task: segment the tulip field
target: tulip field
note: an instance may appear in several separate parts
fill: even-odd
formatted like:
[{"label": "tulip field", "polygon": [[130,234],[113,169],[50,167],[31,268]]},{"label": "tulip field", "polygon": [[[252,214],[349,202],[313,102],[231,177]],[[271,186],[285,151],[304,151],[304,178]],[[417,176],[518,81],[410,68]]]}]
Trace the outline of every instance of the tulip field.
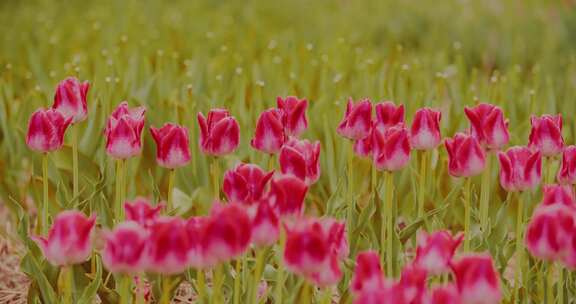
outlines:
[{"label": "tulip field", "polygon": [[204,303],[433,304],[576,303],[576,1],[453,0],[439,1],[362,0],[358,1],[182,1],[68,1],[25,0],[0,3],[0,209],[0,303]]}]

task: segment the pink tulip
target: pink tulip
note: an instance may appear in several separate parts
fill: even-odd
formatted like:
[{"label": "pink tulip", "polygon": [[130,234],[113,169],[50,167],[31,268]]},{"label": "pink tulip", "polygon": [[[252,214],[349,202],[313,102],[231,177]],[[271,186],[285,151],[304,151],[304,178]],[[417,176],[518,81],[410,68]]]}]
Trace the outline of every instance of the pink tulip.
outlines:
[{"label": "pink tulip", "polygon": [[382,131],[388,128],[398,125],[404,126],[404,105],[401,104],[397,106],[391,101],[386,101],[384,102],[378,103],[374,106],[376,115],[375,127]]},{"label": "pink tulip", "polygon": [[428,150],[435,149],[441,142],[441,133],[440,128],[441,112],[428,108],[421,108],[416,112],[410,131],[410,139],[412,148],[418,150]]},{"label": "pink tulip", "polygon": [[187,128],[170,123],[166,123],[162,128],[158,129],[151,127],[150,130],[157,147],[157,151],[156,155],[158,164],[163,167],[173,169],[184,166],[189,162],[191,157],[189,145],[189,137]]},{"label": "pink tulip", "polygon": [[31,117],[29,122],[26,143],[30,149],[39,152],[45,153],[57,150],[61,148],[63,144],[64,134],[66,130],[72,121],[72,117],[67,119],[58,111],[51,109],[46,110],[42,108],[34,112]]},{"label": "pink tulip", "polygon": [[422,303],[426,294],[426,282],[428,274],[425,270],[414,265],[406,265],[402,271],[400,280],[397,284],[399,291],[403,293],[403,297],[406,303]]},{"label": "pink tulip", "polygon": [[427,301],[423,302],[426,304],[461,304],[462,300],[457,289],[454,285],[450,284],[450,285],[441,286],[433,288],[431,291]]},{"label": "pink tulip", "polygon": [[67,118],[72,118],[72,122],[75,123],[85,120],[87,116],[87,95],[90,84],[86,81],[82,83],[77,79],[73,77],[69,77],[58,84],[54,99],[53,108],[59,111]]},{"label": "pink tulip", "polygon": [[378,171],[396,171],[405,167],[409,163],[411,147],[410,146],[408,130],[404,126],[397,125],[386,129],[383,131],[377,128],[373,128],[372,140],[373,148],[373,161]]},{"label": "pink tulip", "polygon": [[280,154],[279,159],[281,171],[284,174],[292,174],[304,181],[308,185],[314,184],[320,178],[320,165],[319,161],[320,153],[320,142],[316,141],[313,143],[307,140],[299,140],[292,137],[285,144],[282,148]]},{"label": "pink tulip", "polygon": [[276,210],[275,211],[267,200],[263,200],[258,203],[256,214],[252,222],[252,242],[258,247],[264,247],[272,245],[278,240],[280,231],[279,220]]},{"label": "pink tulip", "polygon": [[151,205],[148,199],[142,197],[138,197],[132,201],[128,201],[124,203],[124,208],[126,216],[126,221],[135,221],[143,227],[147,228],[151,226],[156,219],[160,216],[161,211],[164,206],[164,202],[154,206]]},{"label": "pink tulip", "polygon": [[562,120],[561,113],[555,116],[549,115],[542,115],[541,117],[531,116],[531,123],[532,126],[529,138],[529,147],[532,149],[541,151],[542,155],[546,157],[552,157],[561,153],[564,146],[564,141],[562,135]]},{"label": "pink tulip", "polygon": [[471,124],[471,134],[479,141],[481,145],[490,150],[500,150],[508,144],[510,136],[508,129],[508,123],[504,116],[502,109],[500,107],[490,104],[482,103],[472,108],[465,107],[465,113]]},{"label": "pink tulip", "polygon": [[495,304],[500,303],[501,297],[498,274],[494,267],[492,259],[488,254],[472,254],[463,257],[454,263],[452,267],[456,280],[456,284],[462,300],[461,304]]},{"label": "pink tulip", "polygon": [[229,154],[236,150],[239,144],[239,134],[240,132],[238,123],[236,119],[230,115],[228,111],[224,109],[212,109],[208,114],[207,118],[204,117],[202,113],[199,112],[197,117],[200,128],[200,132],[199,145],[202,152],[207,155],[220,156]]},{"label": "pink tulip", "polygon": [[106,137],[106,152],[111,156],[118,159],[126,159],[137,155],[141,152],[142,146],[141,136],[144,125],[145,119],[144,115],[146,111],[144,107],[138,107],[133,109],[129,109],[128,104],[125,100],[117,107],[109,118],[107,122],[105,133]]},{"label": "pink tulip", "polygon": [[143,271],[144,251],[148,235],[146,229],[139,225],[133,221],[128,221],[120,224],[111,232],[105,233],[105,246],[102,255],[102,260],[106,268],[113,273],[121,273],[136,274]]},{"label": "pink tulip", "polygon": [[208,264],[213,265],[230,260],[243,254],[248,248],[251,238],[251,222],[247,212],[241,205],[232,203],[233,204],[221,205],[217,202],[213,207],[210,215],[206,222],[202,244],[203,254]]},{"label": "pink tulip", "polygon": [[[367,138],[356,140],[354,142],[353,150],[354,148],[354,153],[361,157],[364,157],[372,159],[373,155],[373,136],[368,135],[370,136],[365,137]],[[371,127],[370,135],[373,133],[373,127]]]},{"label": "pink tulip", "polygon": [[275,109],[269,109],[263,112],[262,112],[258,120],[254,137],[251,141],[251,146],[255,149],[270,154],[275,154],[279,152],[286,140],[286,137],[282,120],[282,111]]},{"label": "pink tulip", "polygon": [[153,222],[149,229],[149,236],[147,240],[145,258],[147,271],[168,275],[173,275],[184,272],[188,268],[189,260],[188,254],[192,244],[186,228],[186,222],[180,218],[176,217],[160,217]]},{"label": "pink tulip", "polygon": [[544,186],[543,191],[543,200],[541,204],[543,206],[547,206],[557,204],[561,204],[570,207],[576,207],[576,202],[573,190],[571,186],[565,185],[557,185],[548,185]]},{"label": "pink tulip", "polygon": [[277,98],[277,106],[282,112],[283,123],[285,127],[286,135],[298,137],[305,131],[308,125],[306,114],[308,103],[307,99],[299,99],[293,96],[289,96],[284,99],[280,97]]},{"label": "pink tulip", "polygon": [[500,183],[503,188],[510,192],[533,190],[540,184],[542,173],[542,160],[541,153],[538,151],[532,152],[529,148],[517,146],[508,149],[506,152],[499,152],[498,157],[500,165]]},{"label": "pink tulip", "polygon": [[571,145],[565,147],[563,151],[562,158],[561,166],[557,174],[557,178],[559,183],[566,184],[576,184],[576,145]]},{"label": "pink tulip", "polygon": [[457,133],[452,139],[448,138],[445,142],[445,146],[449,156],[449,174],[455,177],[471,177],[479,174],[485,169],[485,153],[476,138],[462,133]]},{"label": "pink tulip", "polygon": [[47,260],[52,264],[56,266],[65,266],[82,263],[88,259],[92,251],[91,240],[96,221],[96,217],[92,215],[89,219],[82,213],[78,211],[68,210],[58,214],[50,230],[47,238],[35,236],[32,237],[42,251]]},{"label": "pink tulip", "polygon": [[526,231],[526,247],[532,256],[548,261],[555,261],[560,259],[564,256],[576,228],[576,213],[574,207],[570,207],[562,204],[545,205],[538,206],[534,212]]},{"label": "pink tulip", "polygon": [[223,191],[230,202],[241,203],[247,205],[252,205],[260,200],[270,179],[271,179],[274,171],[266,172],[256,165],[240,163],[233,169],[226,172],[224,176],[223,187]]},{"label": "pink tulip", "polygon": [[346,138],[353,140],[357,140],[365,138],[370,135],[371,121],[371,115],[372,107],[371,102],[367,99],[362,100],[355,104],[351,98],[348,102],[344,119],[340,123],[337,129],[338,134]]},{"label": "pink tulip", "polygon": [[284,175],[273,178],[271,183],[271,187],[269,195],[270,201],[280,216],[295,215],[297,216],[302,214],[304,201],[308,188],[304,182],[298,178],[292,175]]},{"label": "pink tulip", "polygon": [[379,290],[384,288],[384,279],[380,262],[380,255],[375,251],[366,251],[358,254],[356,258],[356,264],[351,285],[352,292],[359,294],[364,291],[369,290]]},{"label": "pink tulip", "polygon": [[562,261],[565,266],[571,271],[572,271],[576,270],[576,229],[572,231],[570,238],[567,244],[565,252],[562,258]]},{"label": "pink tulip", "polygon": [[356,304],[420,304],[417,302],[412,303],[405,298],[403,287],[399,285],[393,285],[391,286],[387,286],[381,289],[375,290],[367,290],[363,291],[354,299],[353,303]]},{"label": "pink tulip", "polygon": [[207,260],[204,255],[204,252],[202,247],[203,239],[205,236],[207,224],[209,222],[209,218],[205,217],[198,217],[192,217],[186,220],[186,229],[188,234],[190,245],[188,252],[188,265],[195,268],[200,269],[209,266],[206,261]]},{"label": "pink tulip", "polygon": [[450,271],[450,264],[457,248],[458,248],[463,239],[463,235],[461,234],[454,236],[448,231],[439,231],[429,234],[422,231],[418,236],[418,245],[414,264],[425,270],[432,275],[438,275]]}]

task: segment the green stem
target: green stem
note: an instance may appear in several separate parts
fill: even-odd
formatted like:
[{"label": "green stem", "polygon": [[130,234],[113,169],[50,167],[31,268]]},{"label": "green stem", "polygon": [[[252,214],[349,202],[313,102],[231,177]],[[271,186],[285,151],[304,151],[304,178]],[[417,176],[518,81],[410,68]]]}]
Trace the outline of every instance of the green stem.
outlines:
[{"label": "green stem", "polygon": [[311,285],[306,281],[305,280],[302,287],[301,300],[297,303],[307,304],[311,303]]},{"label": "green stem", "polygon": [[420,190],[418,194],[418,212],[417,214],[419,219],[423,218],[424,214],[424,208],[426,188],[426,174],[428,163],[428,154],[426,151],[422,151],[421,156],[421,160],[419,176],[419,184]]},{"label": "green stem", "polygon": [[465,213],[464,218],[465,222],[464,227],[464,251],[467,252],[470,250],[470,241],[471,237],[470,235],[471,201],[471,178],[467,177],[465,181],[463,196]]},{"label": "green stem", "polygon": [[144,276],[140,275],[139,274],[138,279],[136,291],[136,304],[146,304],[145,297],[144,287],[145,288]]},{"label": "green stem", "polygon": [[323,292],[322,298],[321,300],[321,304],[331,304],[332,300],[332,291],[330,287],[326,287]]},{"label": "green stem", "polygon": [[75,201],[76,203],[78,199],[79,189],[79,181],[78,158],[78,126],[77,126],[73,128],[72,137],[72,143],[73,165],[73,197]]},{"label": "green stem", "polygon": [[523,221],[524,209],[523,200],[515,193],[510,193],[513,197],[517,198],[517,209],[516,232],[516,255],[517,263],[515,276],[514,293],[514,300],[519,303],[520,297],[520,284],[524,269],[523,252]]},{"label": "green stem", "polygon": [[348,186],[347,193],[347,197],[348,205],[347,216],[348,224],[347,223],[348,230],[347,228],[349,234],[348,239],[351,240],[353,239],[354,225],[354,212],[355,206],[353,188],[353,162],[354,158],[353,143],[350,143],[349,148],[348,154],[347,171],[347,188]]},{"label": "green stem", "polygon": [[122,189],[122,183],[123,168],[122,170],[123,161],[121,160],[117,160],[116,163],[116,181],[115,194],[116,202],[115,209],[116,219],[119,223],[121,220],[121,216],[123,209],[122,192],[121,187]]},{"label": "green stem", "polygon": [[537,270],[538,278],[538,282],[537,287],[538,286],[537,290],[538,294],[538,301],[544,301],[545,297],[546,284],[545,271],[545,265],[543,261],[539,261],[539,265],[537,265],[538,272]]},{"label": "green stem", "polygon": [[212,303],[216,304],[220,304],[224,303],[224,300],[222,295],[223,273],[223,264],[218,264],[220,265],[217,265],[214,271],[213,292],[213,294]]},{"label": "green stem", "polygon": [[171,277],[169,276],[164,276],[162,279],[162,293],[159,304],[170,304],[171,299],[170,295],[171,287]]},{"label": "green stem", "polygon": [[175,173],[176,173],[175,169],[170,169],[169,176],[167,199],[167,202],[166,211],[169,212],[172,210],[173,206],[173,190],[175,182]]},{"label": "green stem", "polygon": [[486,166],[482,174],[481,188],[480,199],[480,221],[482,232],[486,232],[488,229],[488,216],[489,206],[490,188],[491,166],[491,153],[487,153],[486,158]]},{"label": "green stem", "polygon": [[239,258],[235,260],[235,270],[234,287],[233,302],[234,304],[238,304],[240,303],[241,289],[241,284],[240,286],[241,280],[241,266],[242,260],[243,259]]},{"label": "green stem", "polygon": [[198,290],[200,301],[200,303],[205,303],[206,295],[206,283],[205,274],[203,269],[198,269],[197,272],[197,278]]},{"label": "green stem", "polygon": [[275,166],[275,158],[274,154],[270,154],[269,156],[268,163],[268,170],[274,170]]},{"label": "green stem", "polygon": [[546,287],[547,285],[546,294],[546,304],[550,304],[554,303],[554,286],[553,277],[554,269],[554,265],[551,261],[548,265],[547,274],[547,282]]},{"label": "green stem", "polygon": [[132,304],[131,287],[132,279],[130,275],[121,275],[123,276],[119,278],[120,284],[119,288],[120,298],[120,303],[123,304]]},{"label": "green stem", "polygon": [[385,184],[385,199],[384,204],[385,208],[384,213],[384,218],[382,224],[382,250],[385,251],[386,257],[386,274],[390,277],[394,275],[393,247],[394,235],[394,226],[393,203],[393,197],[394,191],[393,186],[393,176],[391,172],[385,170],[384,174]]},{"label": "green stem", "polygon": [[214,157],[212,163],[212,168],[211,172],[212,176],[212,182],[214,199],[220,200],[219,194],[220,196],[219,179],[219,159],[216,157]]},{"label": "green stem", "polygon": [[545,185],[554,183],[554,170],[555,162],[554,158],[550,157],[547,157],[545,158],[546,162],[546,173],[544,183]]},{"label": "green stem", "polygon": [[254,274],[253,279],[253,283],[250,289],[250,296],[248,304],[249,303],[257,303],[257,293],[260,282],[261,275],[263,268],[264,264],[265,250],[263,249],[257,249],[256,252],[256,258]]},{"label": "green stem", "polygon": [[564,277],[564,268],[560,267],[559,268],[559,276],[557,290],[557,295],[558,299],[557,303],[563,304],[564,302],[564,284],[565,286]]},{"label": "green stem", "polygon": [[42,161],[43,179],[43,194],[42,217],[42,230],[44,235],[47,235],[49,230],[49,204],[48,171],[48,154],[44,152]]},{"label": "green stem", "polygon": [[63,297],[64,295],[63,302],[65,304],[71,304],[75,301],[73,301],[74,275],[73,270],[73,266],[65,266],[60,270],[62,271],[63,279]]},{"label": "green stem", "polygon": [[[284,275],[284,266],[282,254],[283,254],[286,241],[286,232],[281,227],[279,238],[279,243],[277,255],[278,265],[276,281],[275,292],[275,296],[274,303],[282,304],[283,300]],[[282,225],[279,226],[282,227]]]}]

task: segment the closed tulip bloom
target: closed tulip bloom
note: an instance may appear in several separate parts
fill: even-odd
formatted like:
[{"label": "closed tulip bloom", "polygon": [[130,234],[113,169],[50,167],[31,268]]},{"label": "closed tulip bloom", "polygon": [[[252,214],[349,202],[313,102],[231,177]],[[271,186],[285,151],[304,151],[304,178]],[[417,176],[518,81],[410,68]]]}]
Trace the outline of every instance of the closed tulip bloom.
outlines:
[{"label": "closed tulip bloom", "polygon": [[[373,136],[367,136],[367,137],[363,139],[356,140],[355,139],[353,148],[355,154],[361,157],[364,157],[372,159],[373,155]],[[370,134],[372,134],[372,130],[371,128]]]},{"label": "closed tulip bloom", "polygon": [[26,143],[29,148],[37,152],[48,153],[62,148],[65,131],[72,122],[72,118],[67,118],[58,111],[51,109],[46,110],[41,108],[33,113],[30,119],[26,139]]},{"label": "closed tulip bloom", "polygon": [[223,187],[223,191],[230,202],[241,203],[247,205],[251,205],[257,202],[261,199],[266,188],[274,172],[267,172],[263,170],[258,166],[254,164],[248,164],[240,163],[234,168],[226,172],[224,176]]},{"label": "closed tulip bloom", "polygon": [[517,146],[508,149],[506,152],[499,152],[498,157],[500,165],[500,183],[503,188],[509,192],[513,192],[533,190],[540,184],[542,175],[542,157],[540,151],[531,151],[530,148]]},{"label": "closed tulip bloom", "polygon": [[279,218],[275,209],[270,204],[268,200],[263,200],[259,202],[255,217],[252,221],[252,242],[258,247],[264,247],[272,245],[278,240],[280,228],[279,225]]},{"label": "closed tulip bloom", "polygon": [[294,136],[298,137],[307,129],[308,125],[306,116],[306,112],[308,105],[308,101],[305,99],[299,99],[293,96],[289,96],[284,99],[277,97],[277,106],[282,112],[283,122],[285,129],[286,135],[290,136]]},{"label": "closed tulip bloom", "polygon": [[224,109],[212,109],[208,114],[207,118],[203,116],[203,114],[199,112],[197,116],[198,122],[200,129],[199,145],[202,152],[207,155],[220,156],[231,153],[236,150],[239,144],[239,135],[240,131],[238,123],[236,119],[230,115],[228,111]]},{"label": "closed tulip bloom", "polygon": [[384,279],[380,262],[380,257],[377,251],[366,251],[358,254],[356,258],[356,264],[351,284],[351,288],[353,293],[357,294],[367,290],[379,290],[384,288]]},{"label": "closed tulip bloom", "polygon": [[452,139],[448,138],[445,142],[445,146],[449,157],[449,174],[455,177],[471,177],[479,174],[485,169],[485,153],[476,138],[462,133],[457,133]]},{"label": "closed tulip bloom", "polygon": [[403,293],[403,299],[409,303],[422,303],[426,294],[426,281],[428,277],[427,271],[413,264],[405,266],[402,272],[400,280],[397,284],[399,291]]},{"label": "closed tulip bloom", "polygon": [[398,125],[386,129],[382,131],[377,128],[373,128],[372,142],[373,144],[373,161],[378,171],[396,171],[405,167],[409,163],[411,147],[410,146],[408,130],[402,126]]},{"label": "closed tulip bloom", "polygon": [[558,172],[557,177],[558,182],[562,184],[576,184],[576,145],[572,145],[565,147],[563,151],[561,166]]},{"label": "closed tulip bloom", "polygon": [[92,250],[91,239],[96,220],[95,215],[88,218],[82,213],[78,211],[68,210],[58,214],[50,230],[47,238],[34,236],[33,239],[41,249],[48,262],[55,266],[67,266],[84,262],[89,258]]},{"label": "closed tulip bloom", "polygon": [[205,235],[207,224],[209,221],[209,217],[205,217],[195,216],[197,217],[192,217],[186,220],[186,229],[188,234],[190,245],[188,252],[188,265],[195,268],[200,269],[209,266],[206,262],[202,245],[203,239]]},{"label": "closed tulip bloom", "polygon": [[212,209],[211,213],[206,223],[202,243],[203,254],[208,264],[215,265],[219,263],[228,261],[243,254],[248,248],[251,238],[251,221],[246,211],[241,205],[232,203],[233,204],[221,205],[217,202]]},{"label": "closed tulip bloom", "polygon": [[414,264],[433,275],[438,275],[450,271],[450,264],[457,248],[458,248],[462,241],[464,236],[461,234],[454,236],[448,231],[439,231],[429,234],[422,231],[418,236],[418,244]]},{"label": "closed tulip bloom", "polygon": [[453,271],[456,280],[456,284],[462,300],[461,304],[499,304],[502,297],[501,294],[498,274],[494,267],[492,259],[488,254],[472,254],[461,258],[452,265]]},{"label": "closed tulip bloom", "polygon": [[114,230],[105,234],[105,246],[102,255],[102,260],[105,267],[110,271],[114,273],[119,273],[136,274],[144,270],[143,266],[145,247],[148,235],[146,229],[133,221],[128,221],[119,224]]},{"label": "closed tulip bloom", "polygon": [[138,155],[141,151],[142,147],[142,143],[141,136],[145,121],[144,115],[146,111],[144,107],[138,107],[133,109],[129,109],[128,104],[125,100],[117,107],[110,117],[107,122],[105,133],[106,137],[106,152],[111,156],[118,159],[124,159]]},{"label": "closed tulip bloom", "polygon": [[176,217],[160,217],[153,222],[149,229],[149,235],[146,246],[146,267],[148,271],[168,275],[172,275],[184,272],[188,268],[189,258],[188,254],[191,247],[191,242],[186,227],[186,222],[180,218]]},{"label": "closed tulip bloom", "polygon": [[490,150],[499,150],[503,148],[508,144],[510,136],[508,129],[508,123],[504,116],[502,109],[499,107],[491,104],[482,103],[472,108],[465,107],[465,113],[471,124],[471,135],[477,138],[481,145]]},{"label": "closed tulip bloom", "polygon": [[73,77],[69,77],[58,84],[54,98],[53,108],[59,111],[67,118],[72,118],[72,122],[75,123],[85,120],[87,116],[87,94],[90,86],[89,82],[86,81],[82,83],[77,79]]},{"label": "closed tulip bloom", "polygon": [[542,115],[541,117],[531,116],[531,122],[532,128],[529,137],[529,147],[532,149],[541,151],[543,156],[548,157],[553,157],[563,152],[564,142],[562,135],[562,120],[561,113],[555,116],[549,115]]},{"label": "closed tulip bloom", "polygon": [[566,251],[576,228],[576,224],[575,217],[576,215],[574,207],[570,207],[562,204],[552,204],[554,205],[542,206],[537,207],[528,225],[526,232],[526,246],[531,255],[540,259],[548,261],[555,261],[561,259]]},{"label": "closed tulip bloom", "polygon": [[124,208],[126,216],[126,220],[136,222],[143,227],[150,227],[153,223],[160,215],[161,210],[164,206],[164,203],[161,203],[155,206],[152,206],[148,199],[142,197],[138,197],[132,201],[128,201],[124,203]]},{"label": "closed tulip bloom", "polygon": [[376,117],[375,126],[382,131],[387,128],[392,127],[398,125],[404,125],[405,118],[404,117],[404,105],[402,104],[396,106],[393,102],[389,101],[384,101],[386,102],[377,103],[374,108],[375,108]]},{"label": "closed tulip bloom", "polygon": [[270,202],[278,212],[279,216],[287,216],[294,215],[298,216],[302,214],[304,201],[308,188],[308,186],[300,179],[292,175],[282,175],[272,179],[269,195]]},{"label": "closed tulip bloom", "polygon": [[162,128],[158,129],[151,127],[150,130],[153,138],[156,143],[157,152],[156,155],[158,164],[163,167],[173,169],[184,166],[189,162],[191,157],[189,145],[189,140],[188,129],[184,127],[170,123],[166,123]]},{"label": "closed tulip bloom", "polygon": [[570,207],[576,207],[576,202],[573,189],[570,185],[557,185],[548,185],[544,186],[543,191],[543,200],[541,205],[546,206],[557,204],[561,204]]},{"label": "closed tulip bloom", "polygon": [[416,112],[410,131],[410,140],[412,148],[418,150],[430,150],[436,148],[441,142],[440,122],[441,118],[441,112],[428,108],[421,108]]},{"label": "closed tulip bloom", "polygon": [[314,184],[320,178],[320,165],[319,161],[320,153],[320,141],[311,142],[307,140],[301,140],[291,137],[282,148],[280,154],[279,159],[281,171],[284,174],[292,174],[301,179],[308,185]]},{"label": "closed tulip bloom", "polygon": [[367,99],[362,100],[355,104],[351,98],[347,104],[346,112],[343,120],[342,120],[337,128],[337,133],[342,136],[351,140],[357,140],[362,139],[370,135],[372,106],[371,102]]},{"label": "closed tulip bloom", "polygon": [[576,270],[576,229],[571,235],[569,240],[567,244],[567,247],[564,254],[562,258],[562,263],[568,268],[572,271]]},{"label": "closed tulip bloom", "polygon": [[430,291],[428,299],[423,303],[428,304],[461,304],[462,300],[459,294],[457,288],[453,284],[448,285],[435,287]]},{"label": "closed tulip bloom", "polygon": [[263,112],[262,112],[257,122],[255,134],[251,142],[251,146],[255,149],[268,154],[275,154],[279,152],[286,140],[286,136],[282,119],[282,112],[277,109],[269,109]]}]

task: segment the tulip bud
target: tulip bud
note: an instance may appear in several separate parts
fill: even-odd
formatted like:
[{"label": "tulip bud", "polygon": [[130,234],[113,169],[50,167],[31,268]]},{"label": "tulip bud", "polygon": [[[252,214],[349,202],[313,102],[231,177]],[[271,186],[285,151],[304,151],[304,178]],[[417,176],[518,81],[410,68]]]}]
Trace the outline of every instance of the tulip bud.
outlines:
[{"label": "tulip bud", "polygon": [[268,201],[269,200],[263,200],[258,203],[257,211],[253,221],[252,222],[252,242],[258,247],[264,247],[269,246],[273,244],[278,240],[280,227],[279,226],[279,219],[277,214]]},{"label": "tulip bud", "polygon": [[284,99],[280,97],[277,98],[277,107],[282,111],[283,123],[285,127],[286,135],[298,137],[305,131],[308,125],[306,114],[308,103],[307,99],[299,99],[293,96],[289,96]]},{"label": "tulip bud", "polygon": [[72,121],[72,118],[66,118],[58,111],[51,109],[46,110],[41,108],[34,112],[31,117],[29,122],[26,143],[30,149],[39,152],[45,153],[57,150],[61,148],[63,144],[64,134],[66,130]]},{"label": "tulip bud", "polygon": [[295,138],[290,138],[281,149],[279,159],[281,171],[284,174],[292,174],[304,181],[308,185],[314,184],[320,178],[320,165],[319,161],[320,151],[320,142],[315,140],[314,144],[307,140],[299,140]]},{"label": "tulip bud", "polygon": [[106,152],[111,156],[118,159],[124,159],[138,155],[141,152],[142,146],[141,136],[144,125],[145,117],[144,119],[145,108],[141,107],[129,109],[128,104],[125,100],[117,107],[110,117],[107,122],[105,133],[106,137]]},{"label": "tulip bud", "polygon": [[481,145],[490,150],[499,150],[508,144],[510,136],[508,129],[508,123],[504,116],[501,108],[491,104],[482,103],[472,108],[465,107],[465,113],[471,124],[471,135],[477,139]]},{"label": "tulip bud", "polygon": [[54,98],[54,103],[52,108],[62,113],[67,118],[72,118],[72,123],[76,123],[85,120],[87,116],[87,95],[90,85],[87,81],[82,83],[77,79],[73,77],[69,77],[58,84]]},{"label": "tulip bud", "polygon": [[563,151],[561,166],[558,172],[557,177],[559,183],[564,184],[576,184],[576,145],[572,145],[565,147]]},{"label": "tulip bud", "polygon": [[226,109],[213,109],[208,113],[208,117],[206,119],[200,111],[197,117],[200,130],[199,146],[202,152],[207,155],[220,156],[232,153],[239,146],[239,125],[235,118],[232,117]]},{"label": "tulip bud", "polygon": [[184,166],[189,162],[191,157],[189,145],[189,139],[188,130],[184,127],[169,123],[167,123],[162,128],[158,129],[151,127],[150,130],[157,147],[157,151],[156,155],[158,164],[163,167],[173,169]]},{"label": "tulip bud", "polygon": [[126,221],[132,221],[136,222],[143,227],[149,228],[153,223],[159,216],[164,205],[165,204],[161,203],[153,207],[147,199],[142,197],[138,197],[132,201],[128,201],[124,203],[124,208],[126,216]]},{"label": "tulip bud", "polygon": [[448,138],[445,142],[445,146],[449,157],[449,174],[455,177],[471,177],[479,174],[485,169],[485,153],[476,138],[462,133],[457,133],[452,139]]},{"label": "tulip bud", "polygon": [[433,288],[428,299],[429,300],[424,303],[429,304],[461,304],[462,300],[459,294],[457,289],[454,285],[450,284],[451,285],[441,286]]},{"label": "tulip bud", "polygon": [[440,122],[441,118],[441,112],[428,108],[421,108],[416,113],[410,131],[410,140],[412,148],[418,150],[430,150],[436,148],[441,142]]},{"label": "tulip bud", "polygon": [[106,243],[102,255],[102,260],[106,268],[113,273],[119,273],[136,274],[143,271],[144,250],[147,239],[147,231],[143,227],[132,221],[128,221],[119,224],[112,232],[107,232],[105,236]]},{"label": "tulip bud", "polygon": [[379,254],[375,251],[366,251],[358,254],[356,261],[356,265],[354,270],[354,274],[351,285],[352,292],[358,294],[367,290],[379,290],[384,288],[384,281]]},{"label": "tulip bud", "polygon": [[543,206],[548,206],[556,204],[561,204],[570,207],[576,207],[576,202],[573,190],[571,186],[565,185],[546,185],[543,189],[543,200],[541,204]]},{"label": "tulip bud", "polygon": [[454,236],[448,231],[438,231],[428,235],[426,232],[421,232],[418,236],[418,245],[414,264],[425,270],[432,275],[437,275],[445,273],[450,270],[450,264],[456,250],[463,240],[463,235],[461,234]]},{"label": "tulip bud", "polygon": [[91,241],[92,233],[95,227],[96,217],[92,215],[89,219],[82,213],[78,211],[68,210],[58,214],[50,230],[47,238],[35,236],[32,237],[42,251],[48,262],[55,266],[67,266],[84,262],[89,258],[92,250]]},{"label": "tulip bud", "polygon": [[379,130],[383,131],[388,128],[398,125],[404,126],[404,105],[401,104],[397,106],[391,101],[384,101],[386,102],[377,103],[375,106],[376,120],[375,125]]},{"label": "tulip bud", "polygon": [[570,207],[562,204],[545,205],[538,206],[534,212],[526,231],[526,247],[532,256],[548,261],[556,261],[563,257],[568,247],[571,238],[576,228],[576,223],[575,219],[576,213],[574,207]]},{"label": "tulip bud", "polygon": [[337,129],[337,133],[342,136],[349,139],[354,140],[362,139],[370,135],[372,106],[370,101],[366,99],[360,101],[356,104],[354,104],[352,98],[348,101],[344,119],[340,123]]},{"label": "tulip bud", "polygon": [[226,172],[224,176],[223,187],[223,191],[230,202],[241,203],[247,205],[252,205],[260,200],[268,183],[273,175],[273,171],[269,172],[266,172],[256,165],[240,163],[233,169]]},{"label": "tulip bud", "polygon": [[498,274],[494,267],[492,259],[489,255],[483,254],[473,254],[462,257],[451,266],[456,279],[456,284],[462,300],[461,304],[495,304],[500,303],[501,297]]},{"label": "tulip bud", "polygon": [[277,154],[286,140],[286,136],[284,130],[284,126],[282,122],[282,111],[275,109],[269,109],[263,112],[262,112],[258,120],[254,137],[251,141],[251,146],[255,149],[270,154]]},{"label": "tulip bud", "polygon": [[180,218],[174,217],[160,217],[153,222],[149,229],[149,235],[146,246],[146,267],[148,271],[168,275],[173,275],[184,272],[188,268],[189,258],[188,254],[191,247],[190,239],[186,227],[186,222]]},{"label": "tulip bud", "polygon": [[292,175],[283,175],[272,179],[271,186],[269,195],[270,201],[280,216],[295,215],[297,216],[302,214],[304,201],[308,188],[304,182],[298,178]]},{"label": "tulip bud", "polygon": [[498,157],[500,165],[500,183],[503,188],[510,192],[533,190],[540,184],[542,173],[542,160],[541,153],[538,151],[532,152],[529,148],[517,146],[508,149],[506,152],[499,152]]},{"label": "tulip bud", "polygon": [[373,161],[377,170],[396,171],[401,169],[407,165],[409,161],[411,148],[410,145],[408,131],[405,127],[399,125],[388,128],[383,131],[377,128],[373,128],[372,140],[373,148]]},{"label": "tulip bud", "polygon": [[562,152],[564,145],[564,141],[562,135],[562,118],[560,114],[555,116],[549,115],[542,115],[541,117],[531,116],[531,123],[532,126],[529,138],[529,147],[532,149],[541,151],[542,155],[546,157],[552,157],[557,155]]}]

